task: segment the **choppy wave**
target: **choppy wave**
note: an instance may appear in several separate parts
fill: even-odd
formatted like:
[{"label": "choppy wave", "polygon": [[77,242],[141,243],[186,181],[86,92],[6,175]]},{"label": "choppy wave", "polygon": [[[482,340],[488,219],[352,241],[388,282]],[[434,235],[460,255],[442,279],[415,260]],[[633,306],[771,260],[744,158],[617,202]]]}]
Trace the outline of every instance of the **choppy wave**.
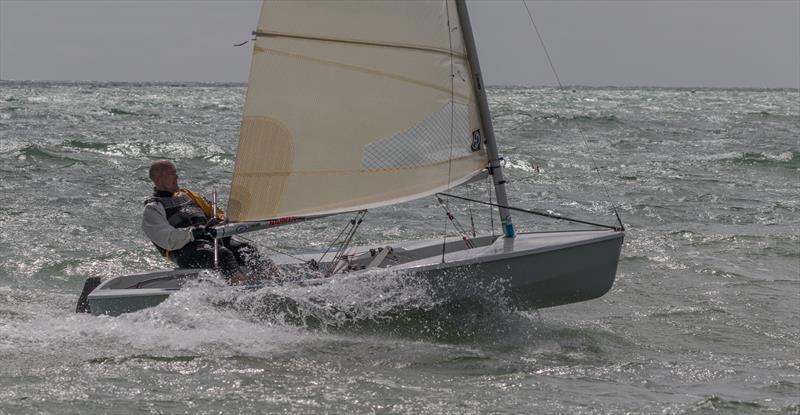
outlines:
[{"label": "choppy wave", "polygon": [[534,115],[534,119],[544,122],[562,124],[568,124],[572,123],[579,124],[584,124],[602,126],[608,126],[621,123],[621,121],[614,115],[567,115],[554,113],[556,114],[538,114]]},{"label": "choppy wave", "polygon": [[764,121],[770,122],[793,123],[795,124],[800,123],[800,121],[797,114],[781,112],[780,113],[771,111],[761,110],[762,111],[746,112],[744,115],[745,118],[751,119],[763,122]]},{"label": "choppy wave", "polygon": [[155,117],[159,116],[156,114],[140,113],[129,110],[125,110],[117,108],[109,108],[103,110],[107,111],[110,115],[121,116],[138,116]]},{"label": "choppy wave", "polygon": [[81,161],[76,159],[44,147],[37,145],[27,145],[17,151],[17,159],[36,162],[37,161],[56,161],[61,162],[76,163]]},{"label": "choppy wave", "polygon": [[711,410],[715,412],[723,410],[730,410],[736,412],[743,411],[747,412],[767,410],[768,409],[757,402],[724,399],[717,396],[711,396],[695,403],[693,410]]},{"label": "choppy wave", "polygon": [[[0,188],[3,192],[0,276],[0,412],[112,412],[120,407],[141,412],[329,412],[451,413],[458,412],[559,413],[798,413],[797,385],[792,380],[799,368],[797,302],[800,221],[796,174],[800,133],[797,91],[640,88],[578,88],[565,94],[550,88],[489,88],[494,124],[505,160],[510,200],[516,206],[613,221],[612,200],[628,229],[615,285],[610,293],[594,301],[538,311],[507,308],[501,285],[475,288],[483,295],[474,303],[446,304],[422,282],[379,271],[317,287],[282,286],[246,292],[222,284],[213,276],[174,295],[157,307],[113,318],[73,314],[83,279],[169,268],[142,236],[138,223],[143,198],[151,192],[146,170],[150,160],[166,157],[177,159],[182,179],[192,188],[225,192],[233,169],[244,86],[179,83],[0,83]],[[423,200],[370,212],[357,239],[366,244],[439,237],[443,228],[441,208],[433,201]],[[289,251],[328,245],[346,219],[331,218],[253,235],[257,244]],[[478,231],[489,232],[492,221],[474,206],[453,205],[450,210],[467,224],[474,213]],[[520,231],[573,228],[514,214],[514,221]],[[489,194],[484,183],[453,190],[475,198]]]},{"label": "choppy wave", "polygon": [[104,151],[115,144],[111,143],[95,142],[90,142],[78,140],[67,140],[63,142],[64,147],[79,149],[97,150]]},{"label": "choppy wave", "polygon": [[776,166],[790,168],[800,168],[800,159],[797,152],[787,151],[777,154],[765,153],[757,153],[749,152],[741,153],[734,157],[728,160],[734,163],[747,165],[768,166]]}]

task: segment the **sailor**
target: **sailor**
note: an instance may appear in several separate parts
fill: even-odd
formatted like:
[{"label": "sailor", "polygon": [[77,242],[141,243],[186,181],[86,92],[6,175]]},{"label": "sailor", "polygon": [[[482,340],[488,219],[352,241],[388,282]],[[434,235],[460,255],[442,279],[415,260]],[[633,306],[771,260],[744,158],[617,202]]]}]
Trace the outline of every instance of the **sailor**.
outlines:
[{"label": "sailor", "polygon": [[[174,262],[181,268],[214,268],[214,239],[217,233],[213,226],[222,223],[225,219],[224,212],[217,208],[217,216],[213,218],[213,205],[201,195],[188,189],[179,188],[176,165],[171,160],[157,160],[152,163],[149,170],[149,176],[154,185],[154,195],[146,200],[142,223],[142,229],[162,255]],[[236,241],[229,237],[220,239],[218,249],[218,259],[220,271],[230,284],[242,284],[265,278],[275,277],[279,275],[277,267],[270,261],[261,257],[256,248],[244,242]],[[241,270],[240,265],[245,265],[254,273],[253,278],[248,278]]]}]

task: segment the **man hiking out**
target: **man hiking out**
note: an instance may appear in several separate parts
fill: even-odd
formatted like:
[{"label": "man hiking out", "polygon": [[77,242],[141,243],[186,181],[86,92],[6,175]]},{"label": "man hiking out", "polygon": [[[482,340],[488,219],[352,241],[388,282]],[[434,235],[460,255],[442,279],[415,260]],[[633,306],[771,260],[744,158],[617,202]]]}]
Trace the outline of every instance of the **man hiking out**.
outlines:
[{"label": "man hiking out", "polygon": [[[213,218],[213,208],[211,203],[200,194],[187,189],[179,188],[176,165],[170,160],[157,160],[152,163],[149,170],[149,176],[154,185],[154,195],[146,200],[142,223],[142,230],[154,244],[161,254],[183,268],[214,268],[214,240],[216,232],[213,226],[222,223],[225,218],[223,210],[217,209],[217,216]],[[269,260],[261,257],[256,248],[249,244],[229,238],[220,238],[218,246],[219,271],[230,284],[242,284],[265,278],[279,277],[279,269]],[[239,265],[246,265],[254,274],[250,277],[244,274]]]}]

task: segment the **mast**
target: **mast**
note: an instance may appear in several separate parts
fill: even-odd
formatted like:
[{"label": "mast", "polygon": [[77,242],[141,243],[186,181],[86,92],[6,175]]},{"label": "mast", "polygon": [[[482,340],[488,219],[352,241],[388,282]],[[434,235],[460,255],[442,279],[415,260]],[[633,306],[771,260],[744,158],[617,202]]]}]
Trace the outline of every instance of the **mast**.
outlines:
[{"label": "mast", "polygon": [[487,153],[489,160],[489,170],[493,177],[494,186],[499,208],[499,213],[505,237],[513,238],[515,234],[509,210],[504,206],[508,206],[508,202],[503,174],[489,110],[477,53],[466,4],[466,0],[456,0],[456,6],[467,52],[467,56],[474,78],[474,86],[485,136]]}]

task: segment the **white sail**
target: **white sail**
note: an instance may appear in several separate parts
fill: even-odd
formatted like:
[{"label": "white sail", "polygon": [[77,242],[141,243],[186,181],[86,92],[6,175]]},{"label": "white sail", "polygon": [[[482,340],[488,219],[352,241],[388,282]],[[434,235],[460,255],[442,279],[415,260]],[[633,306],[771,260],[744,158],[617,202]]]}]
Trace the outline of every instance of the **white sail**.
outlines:
[{"label": "white sail", "polygon": [[422,1],[265,1],[259,19],[228,211],[229,217],[236,222],[290,216],[308,216],[365,209],[418,198],[467,181],[488,165],[480,118],[454,0]]}]

